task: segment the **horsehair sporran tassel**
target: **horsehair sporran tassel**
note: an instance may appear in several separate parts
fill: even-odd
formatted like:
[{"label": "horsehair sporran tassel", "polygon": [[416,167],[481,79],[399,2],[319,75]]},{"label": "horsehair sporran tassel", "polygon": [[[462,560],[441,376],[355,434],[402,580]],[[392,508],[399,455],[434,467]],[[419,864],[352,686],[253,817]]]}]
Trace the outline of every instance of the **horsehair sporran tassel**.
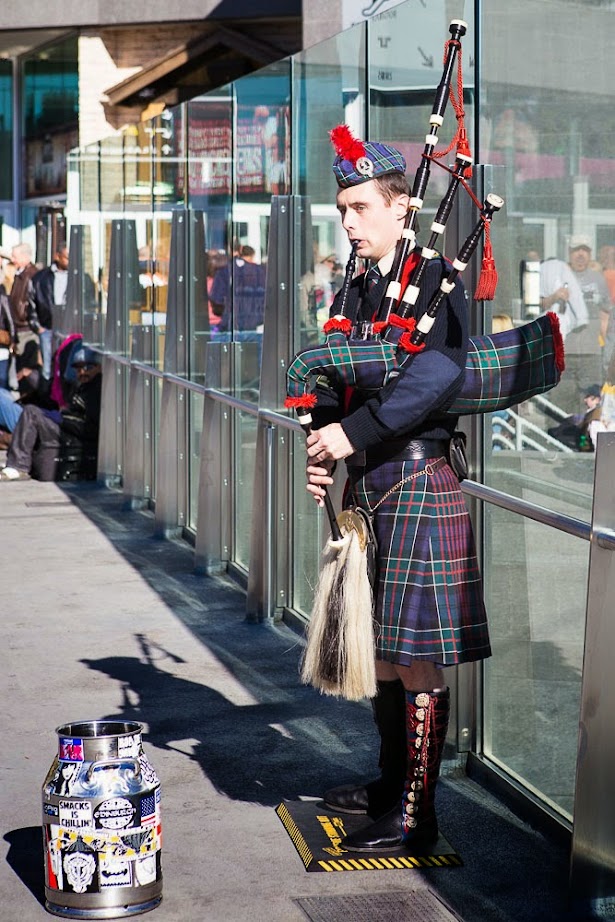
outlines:
[{"label": "horsehair sporran tassel", "polygon": [[373,625],[373,596],[366,565],[366,555],[357,532],[352,530],[341,547],[329,540],[323,553],[321,570],[307,632],[307,641],[302,663],[301,678],[305,684],[311,684],[323,693],[355,700],[376,695],[375,656],[375,645]]},{"label": "horsehair sporran tassel", "polygon": [[[344,532],[342,541],[334,530],[324,549],[319,579],[307,631],[307,641],[301,668],[301,679],[306,684],[311,684],[322,692],[352,700],[376,696],[375,643],[373,629],[373,596],[368,571],[366,551],[355,528]],[[351,282],[355,274],[358,242],[353,241],[342,288],[340,313],[343,317]]]}]

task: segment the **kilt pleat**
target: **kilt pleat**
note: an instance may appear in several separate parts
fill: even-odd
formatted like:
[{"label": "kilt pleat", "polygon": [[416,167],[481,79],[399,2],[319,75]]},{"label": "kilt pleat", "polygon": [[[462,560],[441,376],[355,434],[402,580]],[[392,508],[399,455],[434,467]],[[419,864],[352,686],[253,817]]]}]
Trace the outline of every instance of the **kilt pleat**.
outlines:
[{"label": "kilt pleat", "polygon": [[[379,659],[405,665],[417,660],[428,661],[444,666],[483,659],[491,654],[481,578],[470,516],[456,476],[447,464],[431,475],[423,474],[395,491],[376,510],[373,521],[378,547],[378,562],[375,595],[376,646]],[[388,489],[411,473],[424,470],[427,460],[384,463],[357,476],[356,469],[351,472],[349,498],[368,511],[372,510]]]}]

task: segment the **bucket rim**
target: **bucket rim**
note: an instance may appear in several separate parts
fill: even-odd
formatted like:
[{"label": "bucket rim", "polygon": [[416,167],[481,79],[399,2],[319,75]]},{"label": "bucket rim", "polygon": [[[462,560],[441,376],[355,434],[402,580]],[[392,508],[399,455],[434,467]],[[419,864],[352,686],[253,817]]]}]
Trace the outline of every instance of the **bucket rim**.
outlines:
[{"label": "bucket rim", "polygon": [[[133,735],[137,733],[142,734],[143,726],[140,722],[113,718],[92,718],[66,722],[56,727],[55,732],[60,737],[78,737],[86,739],[113,739],[119,737]],[[96,727],[106,728],[106,732],[96,733]],[[110,732],[110,728],[115,726],[121,729],[116,732]],[[90,732],[83,732],[84,728]],[[90,731],[93,726],[94,732]]]}]

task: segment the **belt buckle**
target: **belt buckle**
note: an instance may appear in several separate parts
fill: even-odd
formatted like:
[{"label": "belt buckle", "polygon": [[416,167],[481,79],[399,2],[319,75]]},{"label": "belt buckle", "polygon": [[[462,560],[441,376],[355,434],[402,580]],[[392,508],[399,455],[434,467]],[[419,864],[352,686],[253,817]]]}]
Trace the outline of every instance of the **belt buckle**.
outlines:
[{"label": "belt buckle", "polygon": [[427,475],[431,475],[435,474],[440,467],[440,461],[445,460],[441,455],[435,462],[426,464],[424,469]]}]

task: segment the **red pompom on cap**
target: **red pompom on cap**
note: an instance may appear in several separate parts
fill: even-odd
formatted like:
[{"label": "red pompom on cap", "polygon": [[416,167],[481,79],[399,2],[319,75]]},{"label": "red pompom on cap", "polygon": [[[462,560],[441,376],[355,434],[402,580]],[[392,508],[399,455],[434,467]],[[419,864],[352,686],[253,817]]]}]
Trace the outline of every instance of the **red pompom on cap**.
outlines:
[{"label": "red pompom on cap", "polygon": [[364,145],[362,141],[354,137],[349,127],[345,124],[341,124],[329,132],[331,142],[338,156],[354,165],[359,158],[364,157],[366,153]]}]

